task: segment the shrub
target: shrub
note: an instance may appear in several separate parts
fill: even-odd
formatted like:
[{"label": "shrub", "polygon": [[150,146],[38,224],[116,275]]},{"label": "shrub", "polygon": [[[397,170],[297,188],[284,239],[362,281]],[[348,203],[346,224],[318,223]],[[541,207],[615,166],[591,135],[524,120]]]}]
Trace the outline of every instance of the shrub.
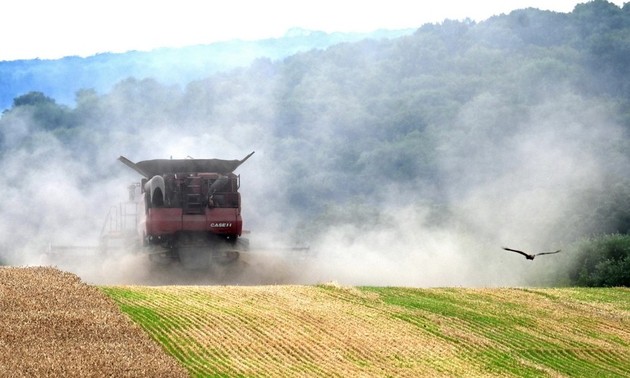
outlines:
[{"label": "shrub", "polygon": [[600,287],[623,286],[630,287],[630,235],[624,234],[609,234],[581,241],[577,246],[577,258],[574,263],[569,272],[571,284],[581,286]]}]

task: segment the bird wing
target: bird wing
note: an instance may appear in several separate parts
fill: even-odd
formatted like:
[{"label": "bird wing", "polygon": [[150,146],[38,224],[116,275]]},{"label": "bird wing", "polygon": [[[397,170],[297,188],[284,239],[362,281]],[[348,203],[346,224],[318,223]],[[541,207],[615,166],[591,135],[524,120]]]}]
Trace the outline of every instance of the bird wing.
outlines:
[{"label": "bird wing", "polygon": [[548,252],[544,252],[536,254],[536,256],[542,255],[555,254],[560,252],[562,250],[556,250],[558,251]]},{"label": "bird wing", "polygon": [[529,256],[528,254],[522,251],[509,248],[505,247],[501,247],[505,250],[515,252],[520,254],[524,256]]}]

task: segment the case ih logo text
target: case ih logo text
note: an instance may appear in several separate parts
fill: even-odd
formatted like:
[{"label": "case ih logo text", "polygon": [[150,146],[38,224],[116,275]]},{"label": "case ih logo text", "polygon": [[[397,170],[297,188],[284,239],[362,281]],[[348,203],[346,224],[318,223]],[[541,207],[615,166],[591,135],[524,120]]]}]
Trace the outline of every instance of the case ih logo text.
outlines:
[{"label": "case ih logo text", "polygon": [[228,222],[224,223],[210,223],[210,227],[217,228],[228,228],[232,226],[232,223],[227,223]]}]

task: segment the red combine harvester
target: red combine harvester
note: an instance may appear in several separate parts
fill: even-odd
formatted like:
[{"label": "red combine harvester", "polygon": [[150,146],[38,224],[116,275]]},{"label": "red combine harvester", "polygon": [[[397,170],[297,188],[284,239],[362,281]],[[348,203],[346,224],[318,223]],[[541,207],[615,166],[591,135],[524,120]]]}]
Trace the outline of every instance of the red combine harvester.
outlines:
[{"label": "red combine harvester", "polygon": [[233,172],[252,156],[253,152],[240,160],[200,159],[166,159],[146,160],[135,163],[122,156],[118,159],[143,176],[141,182],[130,187],[130,198],[136,209],[132,212],[136,221],[136,245],[149,254],[151,260],[164,263],[179,262],[187,269],[206,269],[217,264],[227,264],[238,260],[240,253],[247,250],[247,240],[241,238],[243,222],[241,215],[240,176]]}]

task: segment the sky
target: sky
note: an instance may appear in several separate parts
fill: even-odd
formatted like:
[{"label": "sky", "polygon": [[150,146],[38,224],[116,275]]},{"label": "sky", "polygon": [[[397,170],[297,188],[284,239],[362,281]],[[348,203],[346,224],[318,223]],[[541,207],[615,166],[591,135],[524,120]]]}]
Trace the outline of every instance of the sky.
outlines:
[{"label": "sky", "polygon": [[[252,0],[209,1],[195,0],[55,0],[20,0],[3,3],[0,24],[0,60],[36,59],[55,59],[67,56],[87,56],[107,52],[144,51],[162,47],[177,47],[236,39],[253,40],[280,37],[293,27],[328,32],[364,32],[379,29],[393,29],[416,28],[427,23],[439,23],[446,19],[461,20],[468,18],[479,22],[492,16],[528,7],[569,13],[578,4],[587,1],[563,0],[492,0],[480,2],[457,0],[424,1],[406,0],[369,1],[361,0],[268,0],[262,1]],[[623,6],[624,0],[610,1],[619,6]]]}]

